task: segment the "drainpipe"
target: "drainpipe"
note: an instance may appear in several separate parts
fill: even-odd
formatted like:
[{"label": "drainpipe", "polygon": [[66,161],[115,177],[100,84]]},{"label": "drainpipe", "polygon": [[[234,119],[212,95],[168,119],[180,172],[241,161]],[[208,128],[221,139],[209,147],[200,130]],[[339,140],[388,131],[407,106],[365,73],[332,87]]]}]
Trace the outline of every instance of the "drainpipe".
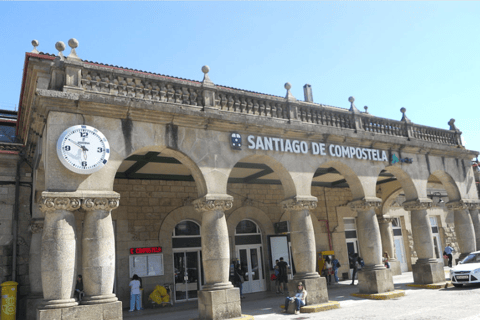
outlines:
[{"label": "drainpipe", "polygon": [[318,219],[318,221],[324,222],[326,223],[326,227],[329,241],[329,250],[331,251],[333,250],[332,239],[332,238],[329,226],[329,220],[327,219]]},{"label": "drainpipe", "polygon": [[20,176],[21,166],[24,160],[24,153],[19,153],[20,158],[17,163],[17,166],[15,182],[15,195],[12,226],[13,236],[13,241],[12,274],[12,281],[16,281],[16,276],[17,254],[17,250],[18,228],[19,206],[20,180]]}]

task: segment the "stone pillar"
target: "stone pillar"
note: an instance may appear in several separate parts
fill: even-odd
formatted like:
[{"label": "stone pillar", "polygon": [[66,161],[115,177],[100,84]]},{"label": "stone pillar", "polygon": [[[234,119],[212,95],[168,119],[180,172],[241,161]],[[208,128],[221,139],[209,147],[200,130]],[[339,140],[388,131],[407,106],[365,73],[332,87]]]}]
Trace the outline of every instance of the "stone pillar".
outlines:
[{"label": "stone pillar", "polygon": [[117,297],[113,294],[113,290],[115,270],[115,244],[114,233],[111,215],[111,210],[116,209],[119,205],[119,193],[112,192],[110,195],[103,195],[97,198],[86,198],[82,204],[82,208],[86,211],[83,228],[82,249],[82,270],[85,296],[81,304],[97,304],[113,302],[117,301]]},{"label": "stone pillar", "polygon": [[400,263],[396,258],[396,253],[394,243],[394,238],[392,224],[392,218],[385,216],[378,217],[378,219],[380,230],[382,246],[383,250],[382,251],[382,259],[384,252],[387,252],[390,258],[389,259],[391,269],[393,275],[399,275],[402,273]]},{"label": "stone pillar", "polygon": [[366,198],[361,200],[356,200],[349,203],[350,207],[357,212],[357,227],[360,251],[360,254],[366,264],[358,273],[358,281],[359,292],[371,294],[389,292],[394,290],[392,272],[385,267],[382,261],[382,248],[380,230],[376,214],[374,208],[381,206],[381,199],[377,198]]},{"label": "stone pillar", "polygon": [[476,251],[476,242],[474,226],[472,220],[470,213],[467,209],[467,203],[461,200],[460,201],[452,202],[447,203],[447,208],[454,211],[454,217],[455,231],[458,245],[461,252],[459,259],[461,260],[465,257],[471,252]]},{"label": "stone pillar", "polygon": [[72,211],[79,209],[81,203],[80,199],[73,197],[66,197],[63,193],[47,192],[43,192],[40,204],[40,208],[45,214],[44,226],[41,247],[41,277],[45,304],[42,308],[51,309],[71,307],[77,305],[75,301],[72,297],[75,275],[75,259],[76,249],[75,226],[75,218]]},{"label": "stone pillar", "polygon": [[415,284],[429,284],[441,282],[445,282],[445,276],[442,263],[437,260],[434,255],[434,249],[433,236],[427,210],[427,209],[432,207],[432,200],[428,199],[416,199],[418,200],[408,201],[403,203],[404,209],[411,212],[411,217],[412,235],[414,243],[414,248],[417,254],[418,260],[412,267],[413,275]]},{"label": "stone pillar", "polygon": [[43,294],[41,274],[41,268],[37,268],[41,263],[41,251],[44,220],[43,218],[33,218],[30,223],[29,228],[32,234],[29,255],[29,273],[30,293],[27,298],[26,314],[27,320],[32,320],[36,318],[36,309],[43,304]]},{"label": "stone pillar", "polygon": [[480,219],[479,212],[480,202],[474,202],[468,204],[468,208],[474,227],[476,243],[476,245],[477,251],[480,247]]},{"label": "stone pillar", "polygon": [[290,235],[291,239],[293,260],[295,264],[296,273],[292,281],[288,283],[289,294],[292,295],[297,289],[298,282],[302,282],[308,293],[307,298],[307,304],[312,305],[324,303],[328,302],[328,295],[326,283],[326,279],[318,274],[315,269],[317,256],[316,252],[315,235],[310,211],[317,207],[317,198],[313,197],[297,197],[293,199],[289,199],[282,202],[282,209],[290,211]]},{"label": "stone pillar", "polygon": [[199,319],[217,320],[241,317],[241,307],[239,289],[234,287],[229,280],[229,269],[230,255],[227,224],[224,211],[233,208],[233,197],[226,195],[220,195],[210,196],[208,195],[193,202],[195,209],[202,214],[201,236],[202,244],[202,258],[205,280],[205,284],[199,293],[198,297]]}]

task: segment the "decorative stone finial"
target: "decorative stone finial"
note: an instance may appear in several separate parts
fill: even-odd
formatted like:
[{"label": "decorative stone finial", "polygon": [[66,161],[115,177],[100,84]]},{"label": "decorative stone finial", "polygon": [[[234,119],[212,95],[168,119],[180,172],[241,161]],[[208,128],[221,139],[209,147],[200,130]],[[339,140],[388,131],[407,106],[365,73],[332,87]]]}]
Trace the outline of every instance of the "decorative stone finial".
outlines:
[{"label": "decorative stone finial", "polygon": [[402,113],[403,114],[402,117],[401,121],[403,121],[407,123],[411,123],[411,121],[406,115],[406,108],[402,107],[400,110]]},{"label": "decorative stone finial", "polygon": [[55,48],[59,51],[58,56],[63,59],[64,57],[64,56],[62,52],[64,51],[66,47],[64,43],[65,42],[59,41],[55,44]]},{"label": "decorative stone finial", "polygon": [[32,40],[31,44],[32,44],[34,48],[33,49],[31,52],[32,53],[39,53],[39,50],[38,52],[37,48],[39,45],[39,41],[37,40]]},{"label": "decorative stone finial", "polygon": [[451,130],[457,131],[458,129],[455,125],[455,119],[452,118],[448,123],[450,127],[450,131]]},{"label": "decorative stone finial", "polygon": [[357,113],[357,114],[361,112],[356,108],[356,107],[354,103],[355,99],[353,96],[350,96],[348,99],[348,100],[351,104],[350,110],[349,111],[353,113]]},{"label": "decorative stone finial", "polygon": [[214,86],[214,84],[210,79],[208,73],[210,70],[210,68],[206,65],[204,65],[201,69],[204,74],[203,85],[212,86]]},{"label": "decorative stone finial", "polygon": [[291,87],[292,87],[290,83],[288,82],[286,82],[284,86],[284,87],[287,91],[286,96],[287,101],[296,101],[296,99],[292,94],[290,91]]},{"label": "decorative stone finial", "polygon": [[79,43],[75,38],[71,38],[68,42],[69,47],[70,45],[71,51],[67,58],[70,59],[80,60],[81,59],[77,56],[76,51],[75,49],[78,47]]},{"label": "decorative stone finial", "polygon": [[364,106],[365,112],[367,115],[368,113],[368,106]]}]

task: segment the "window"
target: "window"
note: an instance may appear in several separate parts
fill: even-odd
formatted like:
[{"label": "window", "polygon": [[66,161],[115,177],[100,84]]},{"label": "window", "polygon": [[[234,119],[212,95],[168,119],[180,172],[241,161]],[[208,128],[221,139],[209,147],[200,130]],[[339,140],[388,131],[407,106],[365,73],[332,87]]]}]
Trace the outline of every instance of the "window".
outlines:
[{"label": "window", "polygon": [[348,239],[353,239],[357,238],[357,235],[355,222],[355,218],[344,218],[345,233],[345,237]]},{"label": "window", "polygon": [[196,223],[192,221],[185,220],[177,224],[174,229],[172,236],[199,236],[200,234],[200,226]]},{"label": "window", "polygon": [[400,219],[398,218],[393,218],[392,221],[392,227],[394,236],[400,236],[402,235],[401,224]]},{"label": "window", "polygon": [[150,254],[146,255],[130,255],[130,277],[131,279],[135,273],[140,277],[144,277],[157,276],[164,275],[164,271],[163,254]]},{"label": "window", "polygon": [[256,224],[253,222],[249,220],[242,220],[236,227],[236,234],[255,234],[260,233]]}]

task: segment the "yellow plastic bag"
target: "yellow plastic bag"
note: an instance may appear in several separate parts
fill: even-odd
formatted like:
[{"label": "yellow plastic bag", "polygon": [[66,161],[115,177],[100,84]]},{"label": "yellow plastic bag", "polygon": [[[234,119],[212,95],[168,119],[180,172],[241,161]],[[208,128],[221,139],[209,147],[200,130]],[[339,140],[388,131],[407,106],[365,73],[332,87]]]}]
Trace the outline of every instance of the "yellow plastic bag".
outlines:
[{"label": "yellow plastic bag", "polygon": [[169,302],[169,296],[165,287],[158,285],[154,288],[156,289],[150,294],[149,299],[150,299],[155,302],[155,303],[160,304],[164,303]]}]

